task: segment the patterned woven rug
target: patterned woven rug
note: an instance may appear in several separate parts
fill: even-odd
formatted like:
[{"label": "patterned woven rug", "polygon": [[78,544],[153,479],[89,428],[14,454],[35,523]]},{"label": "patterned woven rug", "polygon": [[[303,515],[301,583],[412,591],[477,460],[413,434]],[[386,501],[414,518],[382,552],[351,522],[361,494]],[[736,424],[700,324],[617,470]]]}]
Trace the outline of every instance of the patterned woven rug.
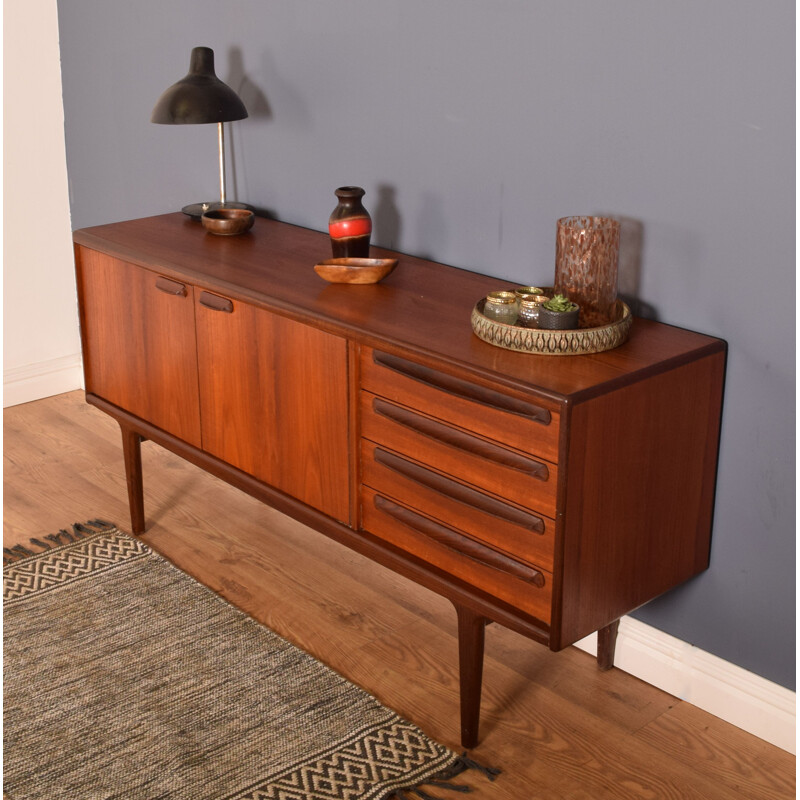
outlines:
[{"label": "patterned woven rug", "polygon": [[4,570],[4,791],[8,800],[340,800],[434,797],[467,790],[450,779],[468,767],[479,768],[492,779],[495,773],[438,744],[358,688],[214,594],[139,541],[102,522],[92,522],[49,537],[50,541],[30,540],[39,552],[19,547],[5,550],[9,562]]}]

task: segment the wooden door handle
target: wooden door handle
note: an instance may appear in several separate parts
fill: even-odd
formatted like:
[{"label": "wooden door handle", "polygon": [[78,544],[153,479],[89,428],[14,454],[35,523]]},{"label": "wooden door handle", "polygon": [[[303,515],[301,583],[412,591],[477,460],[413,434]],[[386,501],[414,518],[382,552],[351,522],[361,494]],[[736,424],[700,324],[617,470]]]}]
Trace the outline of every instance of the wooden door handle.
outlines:
[{"label": "wooden door handle", "polygon": [[496,409],[531,419],[541,424],[548,425],[551,421],[551,415],[549,411],[533,404],[437,371],[432,369],[396,356],[374,351],[373,360],[376,364],[392,370],[412,379],[453,395]]},{"label": "wooden door handle", "polygon": [[171,295],[180,296],[186,296],[187,292],[185,284],[160,276],[156,280],[155,286],[158,290]]},{"label": "wooden door handle", "polygon": [[231,300],[202,290],[199,297],[199,303],[203,306],[211,310],[229,313],[233,313],[233,304]]},{"label": "wooden door handle", "polygon": [[542,535],[545,530],[544,521],[538,516],[528,513],[424,467],[376,446],[373,451],[374,461],[428,489],[457,501],[474,509],[511,523],[532,532]]},{"label": "wooden door handle", "polygon": [[430,539],[462,556],[466,557],[481,564],[542,588],[545,583],[544,575],[539,571],[439,524],[419,514],[376,494],[373,500],[376,509],[385,513]]},{"label": "wooden door handle", "polygon": [[516,470],[542,481],[549,480],[549,470],[547,465],[543,463],[493,444],[434,420],[376,397],[373,400],[373,410],[378,414],[422,435],[481,458]]}]

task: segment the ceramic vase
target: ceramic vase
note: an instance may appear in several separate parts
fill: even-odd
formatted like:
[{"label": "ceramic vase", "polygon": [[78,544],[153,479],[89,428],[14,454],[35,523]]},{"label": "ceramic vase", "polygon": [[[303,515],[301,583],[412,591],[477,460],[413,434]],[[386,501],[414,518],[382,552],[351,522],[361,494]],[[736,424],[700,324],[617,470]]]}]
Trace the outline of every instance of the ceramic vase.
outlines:
[{"label": "ceramic vase", "polygon": [[372,230],[372,219],[362,204],[361,200],[365,193],[364,188],[351,186],[338,188],[335,193],[339,201],[329,219],[329,232],[334,258],[369,258],[370,239]]}]

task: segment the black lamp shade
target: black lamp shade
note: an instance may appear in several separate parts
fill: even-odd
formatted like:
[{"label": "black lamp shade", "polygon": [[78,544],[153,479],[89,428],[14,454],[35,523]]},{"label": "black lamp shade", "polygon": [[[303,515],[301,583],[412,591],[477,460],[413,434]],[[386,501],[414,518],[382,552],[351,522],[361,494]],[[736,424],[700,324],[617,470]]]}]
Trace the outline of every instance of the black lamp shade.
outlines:
[{"label": "black lamp shade", "polygon": [[248,113],[244,105],[236,93],[216,76],[214,70],[214,51],[209,47],[194,47],[191,54],[189,73],[182,79],[167,89],[158,100],[151,115],[151,122],[163,124],[197,124],[226,122],[246,118]]}]

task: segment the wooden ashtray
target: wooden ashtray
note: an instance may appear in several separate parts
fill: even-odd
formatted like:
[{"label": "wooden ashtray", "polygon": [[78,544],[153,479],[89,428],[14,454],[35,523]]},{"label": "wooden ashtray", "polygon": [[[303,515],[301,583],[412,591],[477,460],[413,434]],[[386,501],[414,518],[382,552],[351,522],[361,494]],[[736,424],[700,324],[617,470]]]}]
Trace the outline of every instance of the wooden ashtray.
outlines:
[{"label": "wooden ashtray", "polygon": [[398,263],[398,259],[344,258],[335,258],[320,262],[314,266],[315,272],[326,281],[334,283],[367,284],[376,283],[390,274]]},{"label": "wooden ashtray", "polygon": [[205,229],[210,233],[218,235],[236,235],[244,233],[253,227],[255,217],[254,212],[248,209],[232,208],[218,208],[204,212],[201,221]]}]

